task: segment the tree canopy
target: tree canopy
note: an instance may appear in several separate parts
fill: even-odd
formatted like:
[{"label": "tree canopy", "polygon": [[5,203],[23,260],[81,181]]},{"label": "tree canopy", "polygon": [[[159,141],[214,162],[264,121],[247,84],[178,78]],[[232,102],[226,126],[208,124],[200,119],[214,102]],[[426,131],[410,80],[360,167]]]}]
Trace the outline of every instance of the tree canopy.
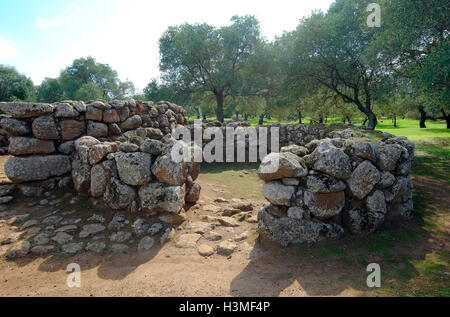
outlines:
[{"label": "tree canopy", "polygon": [[35,98],[35,88],[33,84],[32,80],[21,74],[13,67],[8,66],[0,65],[0,101],[33,101]]}]

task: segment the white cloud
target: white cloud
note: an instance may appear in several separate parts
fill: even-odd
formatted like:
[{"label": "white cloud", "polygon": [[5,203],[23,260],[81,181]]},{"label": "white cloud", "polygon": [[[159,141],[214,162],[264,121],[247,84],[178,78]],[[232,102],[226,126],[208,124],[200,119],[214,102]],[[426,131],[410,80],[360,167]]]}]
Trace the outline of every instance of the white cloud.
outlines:
[{"label": "white cloud", "polygon": [[47,19],[43,18],[37,18],[36,23],[36,27],[39,29],[47,29],[54,28],[58,26],[58,23],[54,20]]},{"label": "white cloud", "polygon": [[80,11],[80,6],[75,3],[70,3],[66,8],[66,10],[52,17],[42,18],[43,17],[38,17],[35,24],[36,28],[41,29],[50,29],[58,27],[69,26],[74,26],[79,19]]},{"label": "white cloud", "polygon": [[9,40],[4,38],[0,38],[0,59],[12,59],[18,57],[20,54],[20,52],[13,46]]}]

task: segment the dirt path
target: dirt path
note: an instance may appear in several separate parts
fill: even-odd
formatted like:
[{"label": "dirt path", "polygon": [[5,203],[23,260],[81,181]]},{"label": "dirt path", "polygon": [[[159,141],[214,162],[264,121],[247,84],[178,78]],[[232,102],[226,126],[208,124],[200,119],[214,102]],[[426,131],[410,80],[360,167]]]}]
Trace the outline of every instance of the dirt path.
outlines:
[{"label": "dirt path", "polygon": [[[30,255],[24,258],[7,262],[2,254],[0,262],[0,296],[236,296],[350,296],[383,295],[365,285],[367,275],[365,267],[370,260],[392,268],[387,272],[396,272],[400,269],[414,271],[410,279],[421,276],[409,263],[426,260],[429,255],[449,250],[449,233],[448,208],[450,204],[448,195],[449,189],[445,184],[422,177],[414,179],[417,187],[435,193],[428,197],[438,197],[430,208],[442,211],[434,214],[439,220],[440,230],[448,234],[434,236],[425,231],[415,222],[406,225],[399,233],[393,232],[391,236],[400,237],[400,233],[417,232],[421,233],[386,248],[374,243],[379,249],[369,248],[370,243],[379,241],[347,238],[337,243],[310,247],[294,247],[283,249],[257,239],[256,224],[244,221],[238,228],[219,228],[225,239],[248,230],[248,238],[240,242],[232,255],[228,257],[216,254],[206,258],[199,255],[196,249],[179,249],[172,240],[162,246],[156,245],[148,252],[115,255],[109,254],[100,255],[90,252],[84,252],[72,257],[38,257]],[[239,170],[228,171],[229,176],[213,170],[200,175],[199,181],[203,189],[200,203],[189,210],[189,220],[199,220],[203,216],[217,213],[213,208],[221,205],[214,201],[221,196],[227,200],[235,196],[241,183],[253,184],[252,190],[244,194],[255,207],[248,216],[256,216],[258,208],[266,203],[257,197],[260,190],[253,171]],[[81,288],[69,288],[66,284],[67,275],[66,268],[69,263],[78,263],[81,268]],[[19,235],[10,218],[0,220],[0,241],[6,237]],[[386,273],[386,283],[394,288],[401,280]],[[23,213],[37,210],[22,203],[12,207]],[[185,227],[177,229],[177,237],[185,232]],[[0,246],[0,253],[4,254],[9,246]],[[218,183],[221,178],[229,181]],[[404,257],[408,257],[409,262],[404,262]],[[388,259],[386,254],[394,255]]]}]

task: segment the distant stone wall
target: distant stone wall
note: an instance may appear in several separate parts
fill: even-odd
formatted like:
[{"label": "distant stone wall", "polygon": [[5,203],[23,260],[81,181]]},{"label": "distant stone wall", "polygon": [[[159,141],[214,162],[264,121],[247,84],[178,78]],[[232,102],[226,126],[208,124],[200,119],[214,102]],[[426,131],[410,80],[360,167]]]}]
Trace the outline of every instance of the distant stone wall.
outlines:
[{"label": "distant stone wall", "polygon": [[311,141],[303,146],[293,144],[281,149],[281,153],[272,153],[263,159],[258,172],[260,178],[264,181],[263,194],[270,204],[259,212],[258,229],[261,234],[285,246],[291,244],[317,242],[326,239],[338,239],[347,234],[365,234],[373,232],[385,223],[399,216],[410,217],[413,211],[412,186],[410,172],[414,154],[414,144],[405,138],[386,135],[380,142],[371,142],[351,137],[351,130],[330,132],[329,138]]},{"label": "distant stone wall", "polygon": [[[167,163],[167,153],[175,141],[170,134],[177,126],[186,122],[186,113],[183,108],[169,102],[154,103],[131,100],[106,102],[98,100],[90,102],[68,101],[53,104],[33,103],[0,103],[0,109],[5,115],[0,122],[2,132],[7,135],[9,143],[8,150],[13,157],[5,163],[5,173],[16,185],[8,185],[4,192],[10,195],[16,186],[27,197],[38,197],[49,191],[59,188],[74,187],[79,194],[101,199],[114,209],[128,209],[134,211],[144,209],[150,212],[165,209],[174,213],[179,213],[187,200],[195,200],[194,190],[199,192],[199,186],[194,183],[196,166],[176,165]],[[153,205],[157,201],[151,201],[151,194],[157,192],[169,201],[164,207]],[[171,173],[180,173],[170,177]],[[146,186],[147,190],[141,189]]]}]

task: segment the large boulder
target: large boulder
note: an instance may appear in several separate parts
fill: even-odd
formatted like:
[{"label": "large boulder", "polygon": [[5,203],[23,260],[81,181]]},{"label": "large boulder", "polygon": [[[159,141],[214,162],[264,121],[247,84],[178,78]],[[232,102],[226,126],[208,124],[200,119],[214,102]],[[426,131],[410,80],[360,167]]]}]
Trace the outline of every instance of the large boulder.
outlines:
[{"label": "large boulder", "polygon": [[291,200],[295,192],[295,186],[288,186],[284,185],[279,181],[272,181],[270,182],[265,182],[263,185],[263,195],[268,201],[274,205],[281,206],[290,206]]},{"label": "large boulder", "polygon": [[84,133],[86,129],[85,124],[83,121],[71,120],[62,120],[60,124],[61,126],[61,132],[63,140],[72,140],[78,137]]},{"label": "large boulder", "polygon": [[376,187],[381,189],[385,189],[391,186],[392,186],[395,181],[395,176],[393,175],[389,172],[380,172],[380,180],[376,186]]},{"label": "large boulder", "polygon": [[115,165],[113,161],[108,160],[103,162],[100,164],[95,165],[91,168],[90,183],[90,192],[91,196],[96,197],[101,197],[105,192],[108,183],[111,178],[117,176],[117,170]]},{"label": "large boulder", "polygon": [[149,154],[140,152],[132,153],[127,153],[119,152],[114,155],[118,171],[119,176],[122,182],[126,183],[126,184],[135,186],[138,185],[142,185],[148,182],[152,179],[151,173],[152,156]]},{"label": "large boulder", "polygon": [[41,116],[35,119],[34,120],[32,124],[32,131],[35,137],[39,139],[44,139],[55,140],[59,139],[59,134],[56,123],[52,115],[44,115],[46,116]]},{"label": "large boulder", "polygon": [[107,125],[104,123],[92,121],[88,121],[87,126],[87,133],[89,136],[96,137],[104,137],[108,136],[108,125]]},{"label": "large boulder", "polygon": [[24,135],[31,133],[31,128],[27,122],[22,120],[11,118],[2,118],[0,122],[0,124],[1,128],[5,130],[8,134],[15,136],[19,136]]},{"label": "large boulder", "polygon": [[382,213],[371,212],[361,209],[353,209],[344,213],[344,222],[350,233],[357,235],[370,233],[373,232],[383,224],[385,218]]},{"label": "large boulder", "polygon": [[376,144],[376,146],[377,166],[380,170],[385,171],[392,171],[396,168],[397,162],[398,162],[403,151],[403,147],[397,144],[387,144],[380,142]]},{"label": "large boulder", "polygon": [[383,192],[379,190],[376,190],[368,196],[365,201],[365,205],[367,209],[369,212],[386,214],[387,211],[386,206],[385,196]]},{"label": "large boulder", "polygon": [[373,164],[368,161],[364,161],[354,170],[350,178],[349,183],[349,187],[352,193],[357,199],[362,199],[368,195],[372,190],[375,186],[380,180],[380,174],[377,169]]},{"label": "large boulder", "polygon": [[29,118],[36,117],[53,112],[54,108],[52,105],[43,103],[36,103],[14,102],[0,102],[0,110],[5,113],[10,115],[14,118]]},{"label": "large boulder", "polygon": [[56,105],[56,109],[54,115],[57,118],[71,118],[79,116],[79,114],[77,110],[73,108],[70,104],[66,103],[60,103]]},{"label": "large boulder", "polygon": [[308,208],[310,212],[315,218],[323,220],[331,218],[339,214],[344,207],[345,203],[345,196],[344,192],[324,193],[313,193],[305,190],[304,197],[304,203]]},{"label": "large boulder", "polygon": [[352,172],[351,159],[342,150],[336,147],[332,144],[330,140],[325,139],[320,141],[320,144],[316,148],[312,154],[306,156],[306,161],[314,170],[322,172],[338,179],[348,179]]},{"label": "large boulder", "polygon": [[134,200],[136,195],[134,188],[128,185],[124,184],[119,180],[113,177],[108,184],[104,196],[104,200],[108,205],[110,207],[115,210],[119,210],[127,208]]},{"label": "large boulder", "polygon": [[122,131],[127,131],[136,129],[142,126],[142,120],[140,116],[139,115],[135,115],[125,120],[120,126],[120,127]]},{"label": "large boulder", "polygon": [[155,211],[177,213],[183,208],[185,201],[184,199],[185,195],[185,186],[169,186],[158,182],[148,183],[148,184],[141,187],[139,191],[139,197],[141,202],[141,206],[144,211],[154,212]]},{"label": "large boulder", "polygon": [[364,160],[368,160],[374,163],[376,162],[376,157],[375,152],[371,144],[366,142],[354,140],[346,140],[344,145],[346,154],[350,156],[355,156],[359,158]]},{"label": "large boulder", "polygon": [[90,165],[94,165],[100,162],[104,159],[105,159],[108,154],[116,152],[118,148],[117,144],[113,142],[103,142],[105,143],[96,144],[91,147],[89,151],[89,161]]},{"label": "large boulder", "polygon": [[160,182],[165,183],[171,185],[181,185],[186,182],[187,176],[189,169],[188,164],[181,162],[177,162],[173,161],[170,154],[169,154],[159,156],[153,165],[151,170],[153,174],[157,177]]},{"label": "large boulder", "polygon": [[120,122],[120,117],[116,109],[108,109],[103,112],[103,121],[107,123],[116,123]]},{"label": "large boulder", "polygon": [[10,137],[9,141],[11,141],[9,145],[8,150],[11,155],[20,155],[41,154],[49,154],[55,152],[54,141],[50,140],[41,140],[31,137],[21,137]]},{"label": "large boulder", "polygon": [[45,180],[52,177],[63,175],[71,171],[71,164],[68,156],[64,155],[49,155],[47,156],[15,157],[9,159],[5,165],[5,172],[9,179],[17,183],[41,180]]},{"label": "large boulder", "polygon": [[347,188],[344,182],[336,179],[327,175],[319,173],[315,173],[307,176],[306,186],[310,192],[315,193],[327,193],[344,191]]},{"label": "large boulder", "polygon": [[102,110],[97,108],[90,104],[87,107],[86,115],[85,116],[87,120],[102,121],[103,116],[103,112]]},{"label": "large boulder", "polygon": [[262,161],[258,171],[258,174],[261,179],[267,182],[268,181],[280,179],[285,178],[291,178],[302,177],[307,175],[307,169],[301,163],[302,159],[295,155],[289,152],[284,152],[282,153],[272,153],[266,156]]},{"label": "large boulder", "polygon": [[268,207],[266,207],[261,209],[258,215],[258,232],[271,240],[281,244],[283,246],[288,246],[289,244],[310,243],[314,243],[326,239],[338,239],[342,237],[344,233],[344,231],[342,227],[336,224],[330,224],[315,220],[296,219],[287,217],[279,217],[268,211]]}]

